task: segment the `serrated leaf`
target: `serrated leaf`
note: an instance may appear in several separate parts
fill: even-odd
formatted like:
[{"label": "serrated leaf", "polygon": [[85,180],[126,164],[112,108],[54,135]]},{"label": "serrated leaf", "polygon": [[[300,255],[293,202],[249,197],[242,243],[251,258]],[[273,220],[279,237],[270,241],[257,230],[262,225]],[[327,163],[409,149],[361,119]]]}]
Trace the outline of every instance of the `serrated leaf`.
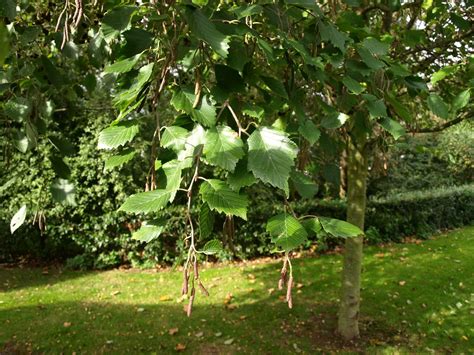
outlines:
[{"label": "serrated leaf", "polygon": [[217,117],[215,103],[211,96],[206,95],[201,98],[200,104],[196,108],[191,111],[191,116],[199,123],[207,127],[211,127],[215,125]]},{"label": "serrated leaf", "polygon": [[165,227],[165,222],[161,220],[156,220],[154,221],[144,222],[139,230],[134,232],[132,235],[132,239],[147,243],[159,237],[163,231]]},{"label": "serrated leaf", "polygon": [[321,122],[321,126],[328,129],[333,129],[340,128],[347,121],[349,117],[347,114],[339,112],[333,112],[323,118]]},{"label": "serrated leaf", "polygon": [[349,38],[347,34],[341,32],[331,23],[324,23],[323,21],[319,21],[318,27],[321,38],[321,40],[332,43],[334,47],[338,48],[342,53],[345,53],[346,49],[345,43]]},{"label": "serrated leaf", "polygon": [[257,119],[261,119],[262,118],[264,113],[264,109],[261,107],[254,105],[248,104],[244,104],[242,108],[242,113],[249,116]]},{"label": "serrated leaf", "polygon": [[306,231],[307,231],[308,235],[313,235],[317,236],[321,233],[322,229],[322,227],[318,217],[311,217],[313,218],[306,219],[302,221],[302,224]]},{"label": "serrated leaf", "polygon": [[173,201],[178,190],[180,186],[182,178],[181,176],[182,172],[182,163],[177,160],[172,160],[162,165],[163,172],[166,178],[166,185],[165,189],[170,193],[169,203]]},{"label": "serrated leaf", "polygon": [[352,78],[348,76],[345,76],[342,81],[349,91],[357,95],[363,92],[366,89],[361,84]]},{"label": "serrated leaf", "polygon": [[335,237],[345,238],[352,237],[356,237],[364,234],[362,230],[356,226],[350,223],[341,220],[323,217],[319,217],[319,220],[323,229],[324,229],[326,233],[330,234]]},{"label": "serrated leaf", "polygon": [[288,99],[288,94],[282,82],[272,77],[266,76],[261,76],[261,78],[267,87],[273,92],[279,96]]},{"label": "serrated leaf", "polygon": [[220,241],[216,240],[211,240],[207,242],[199,252],[204,254],[207,255],[211,255],[219,253],[223,248],[222,249],[222,244]]},{"label": "serrated leaf", "polygon": [[383,56],[387,54],[390,47],[390,44],[382,42],[374,38],[370,37],[368,37],[363,40],[361,44],[364,48],[368,50],[371,54],[378,56]]},{"label": "serrated leaf", "polygon": [[106,40],[109,40],[130,27],[131,18],[137,8],[133,6],[118,6],[108,11],[104,16],[101,22],[101,28],[103,33]]},{"label": "serrated leaf", "polygon": [[371,118],[388,117],[387,112],[387,110],[384,102],[383,99],[378,99],[380,100],[376,100],[368,101],[367,106]]},{"label": "serrated leaf", "polygon": [[200,9],[193,9],[188,7],[186,11],[187,22],[188,22],[192,34],[198,38],[208,43],[214,51],[220,55],[221,57],[226,58],[228,54],[229,44],[229,38],[217,30],[216,26],[214,25]]},{"label": "serrated leaf", "polygon": [[440,96],[436,94],[430,94],[428,98],[427,99],[427,104],[430,110],[437,116],[442,118],[447,119],[449,115],[449,111],[448,106]]},{"label": "serrated leaf", "polygon": [[63,179],[58,179],[53,182],[50,188],[52,195],[54,200],[60,203],[73,206],[76,205],[75,198],[75,190],[74,185],[67,180]]},{"label": "serrated leaf", "polygon": [[11,119],[18,122],[22,121],[26,121],[30,115],[32,111],[32,105],[30,100],[26,98],[20,97],[16,97],[6,102],[3,108],[5,115]]},{"label": "serrated leaf", "polygon": [[255,177],[266,183],[283,190],[288,194],[288,180],[291,168],[297,155],[298,149],[295,143],[290,140],[285,133],[268,127],[262,127],[254,131],[250,136],[247,141],[249,148],[248,157],[248,169],[253,173]]},{"label": "serrated leaf", "polygon": [[193,158],[199,152],[201,148],[205,143],[205,129],[200,125],[198,123],[188,135],[184,145],[184,149],[180,150],[177,155],[178,155],[178,161],[180,161],[183,169],[187,168],[192,166]]},{"label": "serrated leaf", "polygon": [[10,229],[12,235],[24,222],[26,217],[27,209],[26,205],[23,205],[15,214],[12,218],[10,222]]},{"label": "serrated leaf", "polygon": [[134,67],[140,59],[142,55],[142,53],[140,53],[136,55],[135,56],[118,61],[106,67],[104,70],[105,73],[124,73],[128,72],[134,68]]},{"label": "serrated leaf", "polygon": [[199,213],[199,226],[200,236],[203,240],[204,239],[210,236],[213,230],[214,226],[214,215],[207,203],[203,203],[201,206]]},{"label": "serrated leaf", "polygon": [[234,172],[228,175],[227,182],[232,189],[238,192],[242,187],[249,186],[253,184],[257,181],[253,174],[248,171],[247,168],[248,163],[246,159],[243,159],[238,162],[235,168]]},{"label": "serrated leaf", "polygon": [[272,242],[276,244],[276,246],[281,248],[286,251],[291,251],[304,243],[307,238],[307,232],[298,220],[292,216],[285,213],[272,217],[267,223],[266,229],[272,237]]},{"label": "serrated leaf", "polygon": [[358,46],[357,51],[359,55],[363,61],[367,66],[368,67],[374,70],[377,70],[382,68],[385,67],[385,63],[378,59],[368,50],[363,47],[359,47]]},{"label": "serrated leaf", "polygon": [[166,127],[161,137],[161,146],[165,148],[171,148],[173,151],[178,152],[184,149],[186,139],[189,133],[189,131],[184,128],[177,126],[170,126]]},{"label": "serrated leaf", "polygon": [[139,125],[134,121],[125,121],[109,127],[101,131],[99,135],[98,146],[99,149],[111,149],[116,148],[125,144],[131,141],[136,135],[139,131]]},{"label": "serrated leaf", "polygon": [[229,215],[233,215],[246,219],[248,201],[246,196],[238,193],[230,189],[230,187],[223,181],[215,179],[210,179],[205,181],[204,181],[200,187],[200,192],[203,201],[207,203],[211,209]]},{"label": "serrated leaf", "polygon": [[294,170],[290,174],[290,179],[294,187],[300,196],[304,198],[313,198],[318,191],[318,187],[313,181],[310,177],[299,171]]},{"label": "serrated leaf", "polygon": [[105,161],[105,165],[104,169],[107,170],[120,166],[131,160],[135,156],[136,152],[134,149],[130,148],[123,151],[116,155],[110,157]]},{"label": "serrated leaf", "polygon": [[469,103],[470,97],[470,89],[466,89],[457,95],[454,99],[452,104],[452,108],[455,112],[463,108]]},{"label": "serrated leaf", "polygon": [[155,212],[160,210],[165,207],[169,200],[170,200],[171,194],[170,192],[164,189],[158,189],[160,190],[149,191],[135,194],[130,196],[118,210],[121,211],[136,213],[144,213]]},{"label": "serrated leaf", "polygon": [[400,102],[392,95],[387,95],[386,98],[388,102],[393,108],[396,114],[406,122],[410,122],[412,121],[412,117],[409,110]]},{"label": "serrated leaf", "polygon": [[218,126],[207,131],[205,140],[206,140],[203,151],[207,160],[210,164],[218,166],[228,171],[233,172],[238,161],[240,159],[244,156],[243,143],[237,133],[227,126]]},{"label": "serrated leaf", "polygon": [[70,177],[71,171],[69,167],[60,156],[53,155],[49,157],[49,158],[51,162],[54,173],[55,172],[56,176],[60,178],[67,179]]},{"label": "serrated leaf", "polygon": [[389,132],[394,138],[396,140],[400,137],[406,134],[405,128],[396,121],[390,118],[386,117],[383,117],[379,122],[383,128]]},{"label": "serrated leaf", "polygon": [[301,135],[312,145],[313,145],[319,140],[321,133],[321,132],[314,123],[310,120],[306,120],[299,126],[298,130]]}]

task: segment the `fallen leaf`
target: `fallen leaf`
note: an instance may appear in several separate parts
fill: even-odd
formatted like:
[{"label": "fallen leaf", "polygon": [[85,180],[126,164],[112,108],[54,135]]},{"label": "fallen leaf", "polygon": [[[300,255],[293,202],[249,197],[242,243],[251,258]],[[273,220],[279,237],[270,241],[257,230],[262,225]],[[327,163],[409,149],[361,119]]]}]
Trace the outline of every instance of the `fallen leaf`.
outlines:
[{"label": "fallen leaf", "polygon": [[402,286],[404,286],[406,283],[406,281],[399,281],[399,285]]},{"label": "fallen leaf", "polygon": [[171,297],[167,295],[163,295],[165,296],[160,296],[159,301],[163,301],[162,302],[166,301],[170,301],[171,299]]},{"label": "fallen leaf", "polygon": [[232,300],[233,296],[232,293],[228,293],[225,298],[224,300],[224,304],[230,304]]},{"label": "fallen leaf", "polygon": [[276,290],[274,288],[270,288],[267,290],[269,295],[270,295]]},{"label": "fallen leaf", "polygon": [[240,315],[240,320],[244,320],[248,317],[246,315],[242,315],[241,317]]},{"label": "fallen leaf", "polygon": [[225,340],[224,343],[226,345],[231,345],[234,341],[234,339],[232,338]]},{"label": "fallen leaf", "polygon": [[198,331],[195,335],[197,338],[198,336],[198,338],[203,336],[205,334],[201,331],[199,333]]},{"label": "fallen leaf", "polygon": [[175,346],[175,350],[178,351],[184,351],[186,349],[186,345],[179,343]]},{"label": "fallen leaf", "polygon": [[249,274],[247,275],[249,279],[254,280],[256,279],[255,275],[253,274]]},{"label": "fallen leaf", "polygon": [[383,253],[378,253],[374,255],[374,256],[378,258],[382,258],[386,255]]},{"label": "fallen leaf", "polygon": [[173,335],[177,333],[178,333],[179,329],[180,328],[175,327],[177,328],[170,328],[168,331],[169,335]]},{"label": "fallen leaf", "polygon": [[143,312],[146,310],[143,308],[137,308],[137,312]]},{"label": "fallen leaf", "polygon": [[300,288],[304,287],[304,284],[300,283],[297,283],[296,288],[298,289],[302,289]]},{"label": "fallen leaf", "polygon": [[120,291],[117,290],[111,293],[112,296],[116,296],[116,295],[120,294]]},{"label": "fallen leaf", "polygon": [[63,324],[64,328],[65,326],[66,328],[71,326],[73,324],[70,322],[64,322]]},{"label": "fallen leaf", "polygon": [[217,338],[218,337],[222,336],[222,332],[218,332],[214,334]]}]

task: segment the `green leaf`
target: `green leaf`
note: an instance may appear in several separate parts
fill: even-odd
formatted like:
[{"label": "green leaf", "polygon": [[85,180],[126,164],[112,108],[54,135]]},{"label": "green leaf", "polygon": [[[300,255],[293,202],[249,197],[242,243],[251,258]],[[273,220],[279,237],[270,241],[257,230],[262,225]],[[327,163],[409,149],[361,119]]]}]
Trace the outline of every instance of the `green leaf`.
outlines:
[{"label": "green leaf", "polygon": [[214,215],[209,206],[207,203],[203,203],[201,206],[199,213],[199,226],[200,236],[203,240],[204,239],[210,236],[213,230],[214,226]]},{"label": "green leaf", "polygon": [[18,122],[25,121],[28,119],[32,111],[32,104],[30,100],[26,98],[20,97],[16,97],[11,99],[5,103],[4,108],[4,113],[11,119]]},{"label": "green leaf", "polygon": [[323,21],[319,21],[318,27],[321,38],[321,40],[332,43],[334,47],[338,48],[344,54],[346,50],[345,42],[350,38],[346,34],[341,32],[331,23],[324,23]]},{"label": "green leaf", "polygon": [[135,156],[136,152],[134,149],[130,148],[123,151],[116,155],[110,157],[105,161],[105,165],[104,169],[107,170],[120,166],[131,160]]},{"label": "green leaf", "polygon": [[192,34],[198,38],[208,43],[214,51],[222,57],[226,58],[228,54],[229,44],[229,38],[217,30],[216,26],[214,25],[200,9],[193,9],[188,7],[186,11],[186,15],[189,26]]},{"label": "green leaf", "polygon": [[312,218],[306,219],[302,221],[302,224],[306,231],[307,231],[308,235],[313,235],[318,236],[321,232],[322,231],[322,227],[318,217],[314,217]]},{"label": "green leaf", "polygon": [[269,219],[267,223],[266,229],[272,237],[272,242],[276,244],[276,246],[281,248],[286,251],[290,251],[302,245],[307,240],[307,232],[297,219],[290,215],[283,213]]},{"label": "green leaf", "polygon": [[390,118],[386,117],[383,117],[379,122],[383,128],[389,132],[394,138],[396,140],[400,137],[406,134],[405,128],[402,126],[396,121]]},{"label": "green leaf", "polygon": [[357,51],[360,56],[362,60],[367,66],[368,67],[374,70],[377,70],[382,68],[385,67],[385,63],[376,58],[371,52],[363,47],[359,47],[358,46]]},{"label": "green leaf", "polygon": [[184,149],[180,150],[177,155],[178,155],[178,159],[181,163],[183,168],[187,168],[192,166],[193,159],[200,151],[202,147],[205,143],[205,130],[201,125],[197,124],[193,129],[188,135],[185,142]]},{"label": "green leaf", "polygon": [[430,94],[428,98],[427,99],[427,104],[430,110],[437,116],[442,118],[447,119],[449,115],[449,111],[448,106],[439,95],[435,94]]},{"label": "green leaf", "polygon": [[247,219],[247,208],[248,202],[247,197],[231,190],[225,182],[215,179],[209,179],[202,183],[200,187],[200,192],[203,201],[207,203],[211,209],[229,215],[234,215],[240,217],[245,220]]},{"label": "green leaf", "polygon": [[452,108],[455,112],[463,108],[469,103],[470,97],[470,89],[466,89],[457,95],[454,99],[452,104]]},{"label": "green leaf", "polygon": [[296,145],[289,139],[285,133],[268,127],[262,127],[254,131],[250,136],[247,141],[249,148],[248,157],[248,168],[254,175],[254,176],[262,181],[285,191],[287,195],[289,194],[288,181],[291,168],[297,155],[298,149]]},{"label": "green leaf", "polygon": [[53,198],[56,201],[63,204],[75,206],[76,205],[75,198],[75,190],[74,185],[67,180],[63,179],[58,179],[53,182],[50,188]]},{"label": "green leaf", "polygon": [[12,218],[10,222],[10,229],[12,235],[24,222],[26,217],[27,209],[26,205],[23,205],[15,214]]},{"label": "green leaf", "polygon": [[365,90],[365,87],[363,86],[358,82],[352,78],[348,76],[345,76],[342,81],[345,86],[353,93],[357,95],[361,93]]},{"label": "green leaf", "polygon": [[182,87],[175,91],[170,102],[174,107],[178,111],[182,111],[190,115],[193,109],[193,104],[195,100],[195,95],[190,87]]},{"label": "green leaf", "polygon": [[257,181],[255,177],[247,169],[248,164],[246,158],[238,162],[235,168],[234,172],[228,175],[227,182],[232,189],[238,192],[242,187],[249,186],[253,184]]},{"label": "green leaf", "polygon": [[435,85],[437,82],[442,80],[446,77],[458,71],[458,66],[446,66],[433,74],[431,78],[431,84]]},{"label": "green leaf", "polygon": [[323,217],[319,217],[319,220],[323,229],[324,229],[326,233],[330,234],[335,237],[345,238],[352,237],[356,237],[364,234],[362,230],[356,226],[350,223],[341,220]]},{"label": "green leaf", "polygon": [[237,133],[227,126],[218,126],[207,131],[205,140],[206,140],[203,151],[208,162],[213,165],[218,166],[228,171],[233,172],[238,161],[240,159],[244,156],[243,143]]},{"label": "green leaf", "polygon": [[286,4],[304,8],[306,9],[315,10],[319,14],[321,14],[320,8],[319,7],[315,0],[285,0],[285,2]]},{"label": "green leaf", "polygon": [[214,239],[207,242],[204,246],[199,252],[204,254],[207,255],[211,255],[216,254],[222,251],[223,250],[222,245],[223,244],[219,241]]},{"label": "green leaf", "polygon": [[16,0],[1,0],[0,3],[0,19],[1,17],[5,17],[7,18],[11,21],[13,21],[17,14],[16,7]]},{"label": "green leaf", "polygon": [[275,61],[275,57],[272,46],[266,41],[263,39],[259,37],[257,37],[257,43],[260,48],[264,54],[267,61],[271,63],[271,62]]},{"label": "green leaf", "polygon": [[334,112],[323,118],[321,125],[325,128],[330,129],[334,129],[339,128],[348,120],[349,116],[346,114],[338,112]]},{"label": "green leaf", "polygon": [[382,98],[378,100],[368,101],[367,106],[371,118],[388,117],[387,112],[387,110],[384,102]]},{"label": "green leaf", "polygon": [[121,60],[116,62],[111,65],[107,66],[104,70],[105,73],[124,73],[128,72],[134,68],[134,67],[140,59],[142,55],[142,53],[140,53],[132,57]]},{"label": "green leaf", "polygon": [[105,129],[100,132],[99,136],[98,145],[98,149],[112,149],[124,145],[132,140],[136,135],[139,131],[139,125],[134,121],[124,121],[112,126]]},{"label": "green leaf", "polygon": [[139,230],[134,232],[132,235],[132,239],[147,243],[159,237],[163,231],[165,227],[165,222],[161,220],[153,220],[155,221],[144,222]]},{"label": "green leaf", "polygon": [[182,175],[182,163],[177,160],[173,160],[166,163],[162,166],[163,171],[166,178],[166,183],[165,188],[170,194],[169,202],[173,201],[178,190],[180,186],[182,178],[181,173]]},{"label": "green leaf", "polygon": [[215,104],[211,96],[205,94],[202,98],[198,106],[191,112],[191,116],[199,123],[207,127],[211,127],[215,125],[217,118]]},{"label": "green leaf", "polygon": [[259,120],[263,117],[264,113],[264,109],[263,108],[259,106],[253,105],[247,103],[243,105],[242,109],[242,113],[249,116],[250,117],[257,118],[255,119]]},{"label": "green leaf", "polygon": [[396,99],[394,95],[390,95],[385,96],[388,102],[393,108],[396,114],[406,122],[412,122],[412,117],[409,110],[400,102]]},{"label": "green leaf", "polygon": [[57,176],[57,177],[65,179],[67,179],[70,177],[71,171],[69,167],[60,156],[53,155],[49,157],[49,158],[51,162],[53,170]]},{"label": "green leaf", "polygon": [[130,27],[131,18],[137,9],[136,7],[132,6],[120,6],[114,8],[106,13],[101,22],[102,26],[101,28],[103,33],[106,40],[109,40]]},{"label": "green leaf", "polygon": [[225,91],[228,94],[235,92],[241,92],[245,90],[245,84],[243,79],[237,70],[230,67],[226,65],[216,64],[214,70],[216,80],[218,87]]},{"label": "green leaf", "polygon": [[310,120],[306,120],[299,126],[298,131],[311,145],[313,145],[319,140],[321,133],[321,132],[314,123]]},{"label": "green leaf", "polygon": [[390,47],[390,44],[382,42],[374,38],[370,37],[367,38],[366,38],[362,41],[361,45],[365,48],[372,54],[378,56],[383,56],[387,54]]},{"label": "green leaf", "polygon": [[310,177],[299,171],[294,170],[290,174],[290,180],[298,193],[301,197],[310,199],[314,197],[318,190],[318,187],[313,181]]},{"label": "green leaf", "polygon": [[121,49],[120,55],[124,57],[131,57],[139,54],[150,48],[153,43],[154,38],[155,38],[153,34],[141,28],[133,28],[126,31],[122,34],[126,41],[126,43]]},{"label": "green leaf", "polygon": [[160,190],[149,191],[135,194],[130,196],[118,210],[121,211],[136,213],[144,213],[155,212],[160,210],[165,207],[169,200],[170,200],[171,194],[168,190],[162,189],[158,189]]},{"label": "green leaf", "polygon": [[251,5],[243,5],[236,8],[230,9],[230,11],[234,13],[237,17],[239,20],[243,18],[260,14],[263,10],[263,7],[259,5],[253,4]]},{"label": "green leaf", "polygon": [[273,92],[279,96],[288,99],[288,95],[286,90],[282,82],[282,81],[276,79],[272,77],[266,76],[261,76],[261,78],[267,87]]},{"label": "green leaf", "polygon": [[184,149],[186,139],[189,133],[189,131],[184,128],[177,126],[170,126],[166,127],[161,137],[161,146],[165,148],[171,148],[173,151],[178,152]]},{"label": "green leaf", "polygon": [[7,28],[4,24],[3,21],[0,21],[0,67],[2,67],[5,61],[5,60],[8,56],[10,51],[9,44],[9,36]]}]

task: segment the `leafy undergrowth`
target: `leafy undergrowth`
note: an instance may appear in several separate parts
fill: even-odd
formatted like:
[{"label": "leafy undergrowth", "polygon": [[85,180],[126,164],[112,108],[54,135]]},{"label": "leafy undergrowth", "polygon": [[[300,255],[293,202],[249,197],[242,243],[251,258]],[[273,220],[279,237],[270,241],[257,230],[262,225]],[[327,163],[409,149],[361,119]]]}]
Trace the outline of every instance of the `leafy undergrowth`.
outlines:
[{"label": "leafy undergrowth", "polygon": [[165,353],[179,350],[191,353],[275,353],[329,351],[359,352],[363,351],[388,353],[399,352],[474,352],[474,227],[469,227],[422,242],[367,248],[365,254],[362,297],[361,339],[352,343],[342,343],[334,333],[341,262],[340,254],[294,260],[296,287],[293,310],[289,310],[283,300],[283,294],[276,287],[280,265],[276,262],[204,269],[201,275],[211,294],[208,298],[198,295],[192,317],[188,319],[183,313],[184,302],[179,302],[178,295],[181,285],[181,274],[176,271],[155,272],[130,270],[116,270],[104,272],[80,272],[34,269],[0,269],[0,352],[82,352],[104,352],[123,353],[152,352]]}]

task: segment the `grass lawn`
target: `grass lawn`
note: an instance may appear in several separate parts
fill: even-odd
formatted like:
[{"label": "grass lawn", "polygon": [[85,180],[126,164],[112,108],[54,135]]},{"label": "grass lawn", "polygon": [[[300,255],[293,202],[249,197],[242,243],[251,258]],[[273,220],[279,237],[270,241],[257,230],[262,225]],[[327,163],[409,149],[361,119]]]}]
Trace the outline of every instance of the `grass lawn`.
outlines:
[{"label": "grass lawn", "polygon": [[207,298],[198,293],[192,317],[188,320],[183,311],[184,302],[180,302],[181,273],[174,271],[157,272],[130,270],[115,270],[103,272],[78,272],[49,269],[47,274],[41,269],[0,268],[0,352],[40,352],[65,353],[102,352],[125,353],[148,352],[164,353],[175,352],[177,347],[191,353],[274,353],[332,351],[361,351],[387,353],[401,352],[474,353],[474,227],[468,227],[418,243],[366,248],[364,261],[361,321],[362,338],[355,343],[341,343],[334,334],[341,264],[341,255],[327,255],[294,260],[295,280],[298,285],[294,297],[294,308],[290,311],[282,300],[283,293],[276,288],[281,264],[274,261],[203,269],[201,277],[212,295]]}]

